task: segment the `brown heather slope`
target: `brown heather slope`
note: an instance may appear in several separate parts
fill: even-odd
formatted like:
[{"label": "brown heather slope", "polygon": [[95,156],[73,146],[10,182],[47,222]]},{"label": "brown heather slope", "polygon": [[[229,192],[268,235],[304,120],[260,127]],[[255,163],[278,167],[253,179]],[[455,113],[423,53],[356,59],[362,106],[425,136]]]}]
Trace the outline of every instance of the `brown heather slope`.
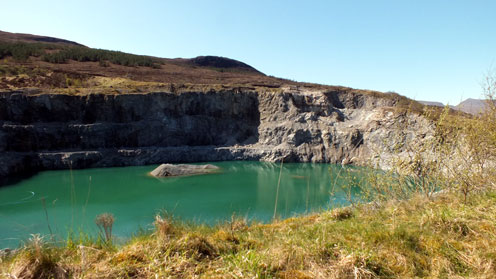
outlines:
[{"label": "brown heather slope", "polygon": [[34,35],[30,34],[14,33],[0,31],[0,41],[5,42],[17,42],[40,43],[50,43],[64,45],[80,46],[84,46],[84,45],[68,40],[51,37]]},{"label": "brown heather slope", "polygon": [[[340,86],[332,86],[294,81],[266,75],[254,68],[242,62],[223,57],[209,56],[201,56],[190,59],[179,58],[171,59],[129,54],[120,52],[92,49],[78,43],[62,39],[36,35],[12,33],[0,31],[0,91],[8,92],[20,90],[24,92],[37,93],[60,93],[72,95],[83,95],[95,93],[112,94],[139,93],[146,93],[155,91],[166,92],[217,91],[222,90],[250,90],[279,92],[286,91],[299,92],[307,90],[315,90],[365,95],[370,95],[381,98],[394,99],[397,106],[402,107],[413,107],[413,111],[423,111],[423,105],[395,93],[385,94],[377,91],[356,89]],[[68,49],[80,49],[107,53],[112,52],[127,56],[147,59],[154,62],[153,67],[120,65],[106,60],[81,62],[69,58],[63,63],[53,63],[45,61],[44,56],[63,51]],[[29,55],[24,59],[17,58],[13,55],[2,53],[2,47],[10,48],[15,44],[36,49],[38,53],[34,55]]]},{"label": "brown heather slope", "polygon": [[[44,56],[70,49],[78,49],[106,52],[110,51],[90,48],[78,43],[62,39],[36,35],[12,33],[0,31],[0,91],[24,90],[28,89],[38,93],[63,93],[74,94],[97,93],[111,93],[115,94],[149,92],[155,90],[172,92],[221,90],[222,89],[253,90],[260,89],[274,91],[288,90],[297,91],[308,89],[339,91],[345,93],[372,94],[376,96],[384,96],[380,92],[356,89],[340,86],[332,86],[294,81],[266,75],[254,68],[242,62],[223,57],[211,56],[199,56],[191,59],[179,58],[171,59],[129,54],[118,52],[124,55],[148,59],[154,63],[154,67],[120,65],[106,60],[81,62],[69,58],[63,63],[52,63],[45,61]],[[23,44],[39,49],[39,53],[35,55],[30,55],[25,59],[17,59],[12,55],[2,55],[2,45],[9,47],[13,44]],[[392,95],[410,104],[410,99],[394,94],[386,94],[387,99]]]},{"label": "brown heather slope", "polygon": [[[224,57],[210,56],[199,56],[191,59],[179,58],[172,59],[130,54],[120,52],[89,48],[81,44],[71,41],[57,38],[27,34],[12,33],[0,31],[0,91],[13,91],[20,90],[24,92],[39,93],[61,93],[75,95],[98,93],[122,94],[127,93],[145,93],[153,91],[172,92],[235,90],[257,90],[278,92],[287,91],[299,92],[307,90],[317,90],[356,94],[370,95],[381,98],[394,99],[396,104],[400,106],[413,106],[415,111],[420,111],[424,108],[421,104],[395,93],[383,93],[371,90],[363,90],[340,86],[333,86],[301,82],[269,76],[242,62]],[[73,59],[67,59],[62,63],[47,62],[46,56],[72,49],[86,50],[104,53],[121,54],[126,57],[146,59],[153,62],[153,66],[126,66],[111,62],[104,58],[99,61],[77,61]],[[20,59],[14,55],[1,51],[12,47],[36,49],[35,54],[25,55],[26,51],[20,51],[26,57]]]},{"label": "brown heather slope", "polygon": [[93,62],[81,62],[73,60],[69,60],[64,63],[51,63],[44,61],[43,55],[61,51],[61,49],[75,47],[89,49],[82,45],[74,42],[55,38],[23,34],[10,33],[0,31],[0,43],[9,44],[30,44],[43,49],[41,54],[20,60],[8,55],[3,58],[0,52],[0,88],[5,90],[32,87],[43,89],[64,88],[75,86],[68,79],[74,80],[77,86],[94,77],[123,78],[135,81],[173,84],[179,88],[185,84],[208,85],[220,84],[234,87],[245,86],[250,87],[257,86],[277,88],[284,84],[296,85],[295,82],[267,76],[247,64],[229,58],[210,56],[202,56],[190,59],[173,59],[139,56],[152,59],[157,67],[131,66],[118,65],[107,61]]}]

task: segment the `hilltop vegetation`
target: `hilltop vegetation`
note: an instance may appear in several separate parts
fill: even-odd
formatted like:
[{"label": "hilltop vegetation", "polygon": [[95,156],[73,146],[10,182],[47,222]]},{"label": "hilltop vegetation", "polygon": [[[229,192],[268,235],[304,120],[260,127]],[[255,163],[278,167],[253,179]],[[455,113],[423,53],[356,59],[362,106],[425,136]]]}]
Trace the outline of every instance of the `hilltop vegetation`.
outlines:
[{"label": "hilltop vegetation", "polygon": [[[66,63],[70,60],[81,62],[98,62],[103,66],[108,66],[108,63],[133,67],[137,66],[152,67],[159,67],[159,61],[146,56],[136,55],[115,51],[88,48],[83,46],[61,46],[43,43],[9,42],[0,42],[0,60],[10,56],[19,61],[26,61],[31,57],[40,57],[43,61],[51,63]],[[51,50],[50,53],[46,51]]]},{"label": "hilltop vegetation", "polygon": [[[191,59],[170,59],[131,54],[117,51],[90,48],[74,42],[56,38],[4,32],[0,31],[0,89],[7,90],[16,90],[36,87],[40,93],[47,92],[52,93],[54,88],[61,94],[66,87],[77,87],[89,79],[102,77],[109,78],[124,79],[140,83],[145,82],[167,84],[167,87],[184,88],[194,85],[203,88],[209,87],[214,88],[220,87],[227,88],[251,88],[258,87],[279,88],[284,85],[295,85],[299,83],[265,75],[247,64],[229,58],[212,56],[202,56]],[[66,83],[67,79],[80,81]],[[143,90],[148,90],[152,86],[146,86]],[[124,88],[123,92],[128,92],[130,88]],[[317,86],[309,84],[299,84],[307,86]],[[73,90],[67,90],[71,93],[78,93]],[[140,93],[140,88],[134,92]]]},{"label": "hilltop vegetation", "polygon": [[99,62],[99,65],[106,67],[108,62],[119,65],[134,67],[139,66],[156,68],[160,68],[159,62],[149,57],[124,53],[119,51],[113,51],[98,49],[94,49],[83,47],[68,47],[55,52],[46,54],[42,56],[43,61],[54,63],[65,63],[69,60],[72,60],[80,62]]},{"label": "hilltop vegetation", "polygon": [[42,55],[45,52],[43,51],[53,47],[45,44],[37,43],[33,43],[15,42],[17,43],[0,42],[0,60],[8,57],[12,57],[18,61],[26,61],[30,56],[38,57]]}]

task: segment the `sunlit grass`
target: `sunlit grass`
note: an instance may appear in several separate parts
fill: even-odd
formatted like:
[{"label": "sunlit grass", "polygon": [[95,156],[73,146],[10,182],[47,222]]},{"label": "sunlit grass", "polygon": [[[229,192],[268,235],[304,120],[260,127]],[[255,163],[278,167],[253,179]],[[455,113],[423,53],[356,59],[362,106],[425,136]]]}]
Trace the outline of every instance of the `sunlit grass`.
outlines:
[{"label": "sunlit grass", "polygon": [[419,195],[407,201],[388,202],[379,207],[371,204],[319,213],[272,223],[247,225],[243,219],[234,219],[216,227],[187,225],[158,216],[154,233],[134,237],[125,245],[108,247],[102,242],[85,240],[84,244],[70,245],[62,247],[47,244],[39,239],[27,243],[25,247],[8,256],[3,257],[0,267],[3,274],[10,274],[19,278],[33,278],[26,274],[49,274],[55,278],[66,276],[77,278],[153,278],[157,277],[192,278],[196,276],[223,278],[412,278],[420,277],[445,278],[467,277],[492,278],[496,275],[495,261],[496,257],[496,192],[488,191],[472,195],[465,204],[462,196],[452,193],[444,193],[431,200]]}]

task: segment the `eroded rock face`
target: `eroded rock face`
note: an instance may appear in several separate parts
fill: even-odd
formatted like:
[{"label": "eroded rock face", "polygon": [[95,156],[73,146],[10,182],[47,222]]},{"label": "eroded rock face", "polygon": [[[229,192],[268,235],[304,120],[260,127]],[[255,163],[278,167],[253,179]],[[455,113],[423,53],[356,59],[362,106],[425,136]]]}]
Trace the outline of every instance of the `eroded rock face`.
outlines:
[{"label": "eroded rock face", "polygon": [[201,165],[179,164],[161,164],[160,166],[153,170],[150,174],[155,177],[183,176],[205,174],[211,173],[219,170],[219,167],[211,164]]},{"label": "eroded rock face", "polygon": [[71,96],[57,94],[31,95],[20,92],[0,94],[0,177],[22,172],[50,169],[101,167],[170,163],[235,160],[252,160],[298,162],[320,162],[361,164],[373,160],[383,167],[396,153],[398,145],[406,141],[418,141],[429,136],[432,130],[431,123],[419,115],[394,113],[395,99],[371,94],[339,91],[312,91],[285,89],[281,92],[233,91],[222,91],[205,93],[195,92],[177,94],[165,92],[144,94]]}]

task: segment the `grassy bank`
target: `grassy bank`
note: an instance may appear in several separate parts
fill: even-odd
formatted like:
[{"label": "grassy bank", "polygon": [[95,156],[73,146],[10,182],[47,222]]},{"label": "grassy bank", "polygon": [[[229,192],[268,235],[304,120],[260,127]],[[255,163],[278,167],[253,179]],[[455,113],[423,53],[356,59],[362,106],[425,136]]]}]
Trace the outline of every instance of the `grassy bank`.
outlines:
[{"label": "grassy bank", "polygon": [[51,246],[36,238],[24,248],[1,259],[0,274],[6,278],[80,278],[412,278],[496,278],[496,191],[487,191],[471,195],[467,202],[458,194],[443,194],[431,199],[419,196],[403,202],[390,202],[381,206],[363,205],[353,208],[346,208],[267,224],[248,224],[236,219],[218,227],[190,226],[158,217],[154,234],[133,237],[127,244],[118,247],[100,242],[88,240],[72,240],[62,247]]}]

